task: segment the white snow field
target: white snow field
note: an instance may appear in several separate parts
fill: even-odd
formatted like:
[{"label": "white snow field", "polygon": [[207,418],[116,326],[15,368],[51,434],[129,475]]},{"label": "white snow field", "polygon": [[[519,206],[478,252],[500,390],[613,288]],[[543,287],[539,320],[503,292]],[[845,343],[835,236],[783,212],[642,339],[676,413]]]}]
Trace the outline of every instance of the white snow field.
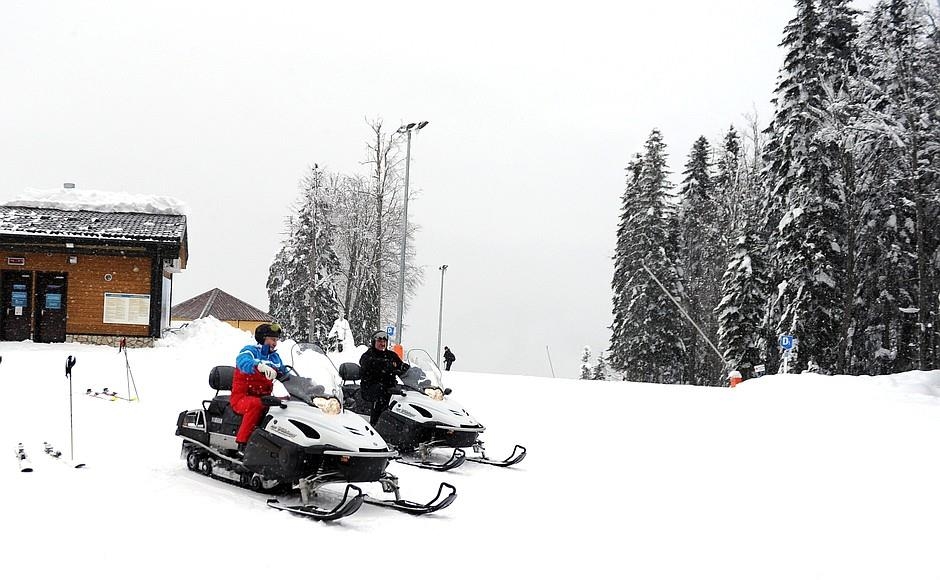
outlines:
[{"label": "white snow field", "polygon": [[[940,535],[940,372],[915,372],[883,377],[774,376],[746,382],[735,389],[563,380],[454,372],[444,374],[455,398],[488,427],[485,439],[492,457],[508,454],[516,442],[528,447],[528,458],[511,469],[469,463],[446,474],[392,464],[407,498],[428,501],[443,480],[458,487],[457,502],[439,513],[418,517],[366,505],[352,516],[328,524],[269,509],[265,497],[188,471],[180,456],[180,440],[174,434],[177,414],[212,396],[206,376],[213,365],[230,363],[250,336],[209,318],[196,323],[154,348],[129,351],[139,402],[109,401],[86,396],[85,389],[127,391],[124,355],[114,348],[67,344],[0,343],[0,378],[5,410],[0,426],[2,489],[2,577],[7,578],[249,578],[261,573],[270,578],[717,578],[725,579],[938,578]],[[46,439],[69,455],[69,384],[63,369],[67,355],[76,356],[72,389],[75,454],[88,468],[72,470],[41,453]],[[36,471],[20,474],[13,451],[23,441]]]}]

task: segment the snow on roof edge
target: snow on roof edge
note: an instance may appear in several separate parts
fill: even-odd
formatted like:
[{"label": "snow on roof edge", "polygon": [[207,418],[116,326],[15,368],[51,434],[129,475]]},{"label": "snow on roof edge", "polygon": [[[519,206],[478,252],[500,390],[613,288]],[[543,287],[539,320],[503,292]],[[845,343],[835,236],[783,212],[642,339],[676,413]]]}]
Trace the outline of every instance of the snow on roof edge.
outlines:
[{"label": "snow on roof edge", "polygon": [[22,193],[0,203],[5,206],[18,206],[36,208],[71,210],[82,210],[104,212],[160,214],[186,216],[189,212],[187,205],[179,199],[169,196],[131,194],[126,192],[114,192],[68,188],[40,189],[28,188]]}]

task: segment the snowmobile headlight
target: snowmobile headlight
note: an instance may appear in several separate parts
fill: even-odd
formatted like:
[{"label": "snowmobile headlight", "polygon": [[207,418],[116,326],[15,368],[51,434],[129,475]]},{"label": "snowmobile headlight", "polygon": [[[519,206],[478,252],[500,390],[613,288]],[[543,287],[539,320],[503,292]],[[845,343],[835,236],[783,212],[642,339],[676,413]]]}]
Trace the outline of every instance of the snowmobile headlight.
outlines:
[{"label": "snowmobile headlight", "polygon": [[316,407],[321,410],[324,414],[331,415],[337,415],[341,413],[342,409],[338,400],[334,398],[315,397],[313,401]]},{"label": "snowmobile headlight", "polygon": [[427,396],[435,400],[441,401],[445,398],[443,392],[438,388],[431,387],[433,388],[427,388],[423,391]]}]

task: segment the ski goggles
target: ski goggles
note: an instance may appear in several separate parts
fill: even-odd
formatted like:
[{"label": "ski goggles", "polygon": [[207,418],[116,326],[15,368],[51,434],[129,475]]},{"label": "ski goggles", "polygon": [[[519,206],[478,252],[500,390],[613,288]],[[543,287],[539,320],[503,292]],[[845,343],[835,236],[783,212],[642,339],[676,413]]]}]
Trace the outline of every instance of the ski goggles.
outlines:
[{"label": "ski goggles", "polygon": [[373,337],[375,341],[377,341],[382,340],[387,342],[388,340],[388,335],[384,332],[377,332]]}]

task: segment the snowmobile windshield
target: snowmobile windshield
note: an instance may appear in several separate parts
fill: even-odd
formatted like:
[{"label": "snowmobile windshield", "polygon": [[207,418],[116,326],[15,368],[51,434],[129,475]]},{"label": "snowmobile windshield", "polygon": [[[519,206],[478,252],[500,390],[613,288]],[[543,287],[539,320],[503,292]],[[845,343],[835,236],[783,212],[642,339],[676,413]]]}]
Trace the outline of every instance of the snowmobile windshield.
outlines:
[{"label": "snowmobile windshield", "polygon": [[[298,374],[309,379],[323,391],[316,396],[335,397],[342,403],[343,399],[342,382],[336,369],[332,362],[318,345],[307,343],[298,343],[290,348],[291,365]],[[294,396],[288,385],[297,377],[292,377],[284,385],[290,394]]]},{"label": "snowmobile windshield", "polygon": [[312,405],[314,397],[327,397],[332,396],[332,393],[328,393],[324,387],[307,377],[292,375],[281,381],[284,387],[292,399],[297,399]]},{"label": "snowmobile windshield", "polygon": [[439,398],[443,398],[443,387],[441,371],[427,352],[420,349],[412,349],[407,353],[406,361],[410,366],[409,370],[400,378],[407,387],[424,392],[433,398],[437,398],[437,393],[431,394],[429,390],[440,392]]}]

